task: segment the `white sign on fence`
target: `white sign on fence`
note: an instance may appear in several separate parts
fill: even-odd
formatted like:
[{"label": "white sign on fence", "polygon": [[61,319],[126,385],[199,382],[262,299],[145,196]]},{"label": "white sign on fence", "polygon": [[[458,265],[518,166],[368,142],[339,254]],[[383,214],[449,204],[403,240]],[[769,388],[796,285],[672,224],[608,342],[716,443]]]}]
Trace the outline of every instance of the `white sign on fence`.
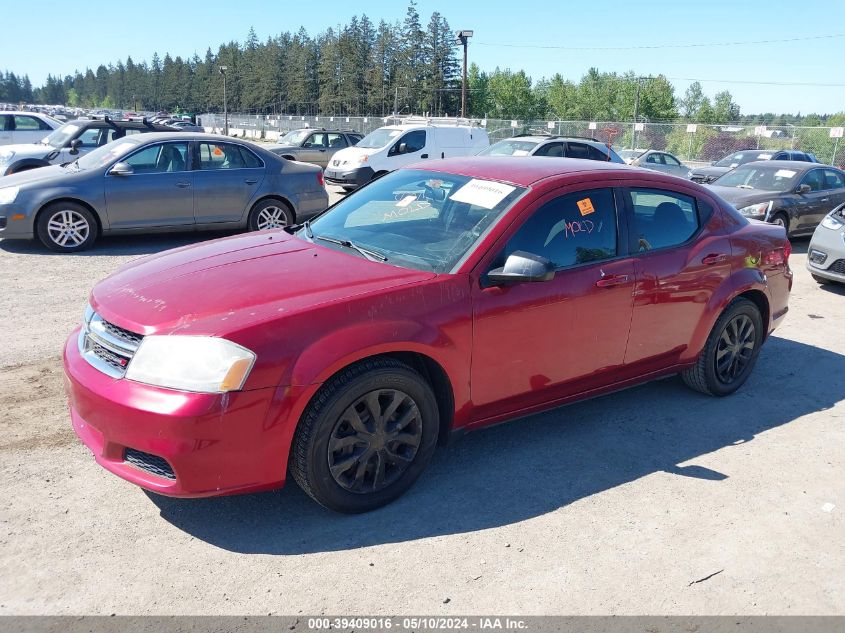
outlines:
[{"label": "white sign on fence", "polygon": [[368,117],[364,117],[363,119],[363,123],[367,123],[368,121]]},{"label": "white sign on fence", "polygon": [[689,133],[696,133],[697,129],[697,125],[695,124],[688,124],[686,127],[686,131]]},{"label": "white sign on fence", "polygon": [[595,122],[590,122],[588,126],[588,129],[591,130],[596,130],[597,128],[597,123]]},{"label": "white sign on fence", "polygon": [[756,136],[761,136],[765,135],[766,131],[766,126],[756,126],[755,128],[755,132],[754,132]]},{"label": "white sign on fence", "polygon": [[635,126],[635,131],[644,131],[644,123],[636,123]]},{"label": "white sign on fence", "polygon": [[548,121],[547,124],[548,129],[554,129],[556,124],[555,123],[554,121]]},{"label": "white sign on fence", "polygon": [[829,134],[830,138],[843,138],[843,132],[845,132],[845,128],[841,127],[831,127]]},{"label": "white sign on fence", "polygon": [[513,128],[517,128],[518,126],[518,121],[516,120],[511,120],[511,127]]}]

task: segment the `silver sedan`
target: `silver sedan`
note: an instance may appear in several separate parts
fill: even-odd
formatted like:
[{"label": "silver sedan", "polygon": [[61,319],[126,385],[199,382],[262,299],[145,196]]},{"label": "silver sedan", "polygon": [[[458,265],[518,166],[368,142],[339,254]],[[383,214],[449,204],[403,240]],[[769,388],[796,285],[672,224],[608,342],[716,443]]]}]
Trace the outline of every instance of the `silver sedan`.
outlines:
[{"label": "silver sedan", "polygon": [[821,284],[832,282],[845,283],[845,204],[838,206],[829,213],[816,228],[809,244],[807,262],[807,268],[814,280]]},{"label": "silver sedan", "polygon": [[652,150],[648,150],[638,156],[629,163],[633,165],[650,169],[687,179],[690,177],[691,172],[690,168],[685,165],[675,156],[667,152]]},{"label": "silver sedan", "polygon": [[0,178],[0,239],[38,239],[53,251],[72,252],[89,248],[100,235],[170,231],[279,228],[314,217],[329,205],[320,167],[289,161],[248,143],[221,136],[188,132],[183,134],[159,133],[131,135],[100,147],[71,163],[28,171]]}]

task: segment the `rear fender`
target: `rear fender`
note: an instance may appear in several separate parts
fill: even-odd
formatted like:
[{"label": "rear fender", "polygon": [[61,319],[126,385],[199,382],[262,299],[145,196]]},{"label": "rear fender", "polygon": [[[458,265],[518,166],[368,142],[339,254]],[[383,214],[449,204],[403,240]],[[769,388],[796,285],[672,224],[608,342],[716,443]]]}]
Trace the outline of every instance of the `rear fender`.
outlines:
[{"label": "rear fender", "polygon": [[[733,271],[731,275],[711,296],[703,318],[695,329],[689,348],[689,357],[682,359],[686,361],[693,361],[699,356],[715,323],[724,310],[737,296],[752,290],[762,292],[768,304],[771,304],[771,294],[765,274],[754,265],[750,264],[743,268]],[[766,333],[770,328],[770,323],[764,324]]]}]

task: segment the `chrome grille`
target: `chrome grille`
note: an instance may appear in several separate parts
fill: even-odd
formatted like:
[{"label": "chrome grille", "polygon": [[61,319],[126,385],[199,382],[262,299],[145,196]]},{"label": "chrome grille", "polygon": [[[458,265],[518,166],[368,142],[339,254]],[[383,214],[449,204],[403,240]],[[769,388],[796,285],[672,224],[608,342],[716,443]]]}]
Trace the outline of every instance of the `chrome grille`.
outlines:
[{"label": "chrome grille", "polygon": [[125,374],[128,365],[141,343],[143,336],[120,327],[106,321],[98,314],[91,312],[86,315],[78,342],[80,353],[87,362],[100,371],[114,378],[122,378]]}]

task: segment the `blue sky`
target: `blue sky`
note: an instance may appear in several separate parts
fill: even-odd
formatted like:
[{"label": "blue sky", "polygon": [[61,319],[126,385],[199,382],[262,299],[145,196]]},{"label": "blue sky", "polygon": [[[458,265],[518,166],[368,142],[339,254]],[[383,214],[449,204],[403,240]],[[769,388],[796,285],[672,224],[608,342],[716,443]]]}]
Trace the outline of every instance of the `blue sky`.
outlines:
[{"label": "blue sky", "polygon": [[[454,28],[474,28],[475,36],[470,42],[470,59],[486,70],[501,68],[523,69],[536,80],[558,72],[576,82],[591,65],[603,71],[633,71],[643,75],[662,73],[671,78],[679,97],[693,79],[709,79],[701,84],[708,95],[728,88],[745,113],[771,112],[831,113],[845,110],[845,4],[842,0],[762,1],[711,0],[707,2],[584,2],[524,0],[506,2],[499,0],[453,2],[419,0],[418,8],[424,23],[433,11],[440,11]],[[407,4],[403,1],[371,0],[365,3],[239,0],[235,2],[179,0],[170,20],[166,4],[149,11],[143,2],[137,10],[116,9],[69,11],[66,2],[41,0],[38,4],[39,19],[26,29],[0,23],[0,68],[28,75],[36,86],[50,73],[62,75],[126,57],[149,60],[153,53],[189,56],[230,40],[243,41],[251,25],[261,38],[304,26],[312,35],[347,21],[354,14],[365,12],[374,22],[403,20]],[[751,45],[725,46],[720,43],[832,36],[838,37]],[[705,43],[703,47],[612,50],[584,50],[607,47],[674,46]],[[775,85],[743,83],[749,81],[838,85]],[[528,48],[521,45],[573,48]]]}]

